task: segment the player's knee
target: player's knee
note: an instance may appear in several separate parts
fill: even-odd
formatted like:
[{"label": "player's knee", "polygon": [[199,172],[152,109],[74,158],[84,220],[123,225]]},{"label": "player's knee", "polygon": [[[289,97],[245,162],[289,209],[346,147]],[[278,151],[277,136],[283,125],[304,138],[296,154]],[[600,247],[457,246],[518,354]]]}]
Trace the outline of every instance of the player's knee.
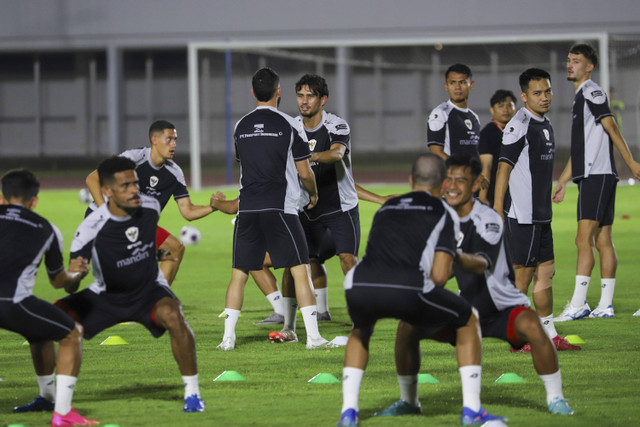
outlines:
[{"label": "player's knee", "polygon": [[357,262],[357,258],[353,254],[347,253],[342,253],[340,254],[339,255],[341,264],[345,273],[355,266]]},{"label": "player's knee", "polygon": [[554,264],[540,264],[537,269],[534,279],[533,292],[538,292],[543,291],[552,287],[552,280],[555,274],[555,269]]},{"label": "player's knee", "polygon": [[161,305],[156,308],[155,316],[156,318],[162,326],[169,330],[175,329],[181,327],[185,322],[180,306],[177,302],[173,301],[170,303],[166,303]]},{"label": "player's knee", "polygon": [[519,337],[524,338],[527,342],[538,341],[541,337],[546,337],[546,333],[544,331],[538,315],[533,310],[524,310],[515,318],[515,330]]}]

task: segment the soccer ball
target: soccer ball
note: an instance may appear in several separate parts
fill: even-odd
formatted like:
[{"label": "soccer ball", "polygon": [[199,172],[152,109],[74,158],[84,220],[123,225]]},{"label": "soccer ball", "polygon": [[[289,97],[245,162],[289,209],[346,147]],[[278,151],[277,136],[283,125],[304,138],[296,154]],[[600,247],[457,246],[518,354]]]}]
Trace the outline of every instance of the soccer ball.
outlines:
[{"label": "soccer ball", "polygon": [[180,240],[185,246],[198,244],[201,239],[201,233],[196,227],[187,225],[182,228],[180,234]]},{"label": "soccer ball", "polygon": [[84,204],[92,203],[93,199],[93,198],[91,194],[88,189],[84,188],[81,188],[79,192],[79,201]]}]

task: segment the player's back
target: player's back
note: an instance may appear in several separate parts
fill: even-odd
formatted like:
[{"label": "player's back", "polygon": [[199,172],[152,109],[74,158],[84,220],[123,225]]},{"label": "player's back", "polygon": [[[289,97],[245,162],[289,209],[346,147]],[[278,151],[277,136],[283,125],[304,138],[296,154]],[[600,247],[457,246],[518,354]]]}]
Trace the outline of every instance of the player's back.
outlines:
[{"label": "player's back", "polygon": [[354,282],[368,283],[399,284],[422,288],[427,285],[435,252],[441,250],[453,253],[455,249],[454,228],[454,219],[441,200],[423,191],[414,191],[407,194],[390,199],[376,212],[370,232],[365,255],[354,273]]},{"label": "player's back", "polygon": [[59,233],[55,233],[52,225],[45,219],[31,210],[19,205],[0,205],[0,299],[14,299],[18,287],[24,288],[18,291],[31,293],[39,265],[45,252],[54,241],[61,240]]},{"label": "player's back", "polygon": [[254,212],[274,210],[296,213],[300,194],[297,171],[295,162],[310,157],[308,145],[301,135],[305,133],[293,118],[270,107],[259,107],[237,122],[234,133],[236,148],[236,157],[241,166],[239,205],[239,212]]}]

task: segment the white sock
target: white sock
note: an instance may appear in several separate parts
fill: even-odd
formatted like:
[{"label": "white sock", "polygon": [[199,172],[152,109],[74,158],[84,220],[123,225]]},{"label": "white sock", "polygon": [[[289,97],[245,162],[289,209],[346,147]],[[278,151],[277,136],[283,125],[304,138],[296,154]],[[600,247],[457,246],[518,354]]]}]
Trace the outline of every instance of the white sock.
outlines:
[{"label": "white sock", "polygon": [[195,394],[198,398],[200,397],[198,377],[198,373],[192,376],[181,376],[185,386],[185,390],[184,397],[185,399],[190,396]]},{"label": "white sock", "polygon": [[317,305],[310,305],[305,307],[301,307],[300,311],[302,314],[307,335],[307,340],[317,340],[322,338],[319,332],[317,318]]},{"label": "white sock", "polygon": [[418,391],[418,375],[417,374],[413,375],[397,375],[399,386],[400,386],[401,398],[405,402],[415,406],[419,406]]},{"label": "white sock", "polygon": [[585,302],[587,298],[587,293],[590,281],[590,277],[588,276],[576,275],[575,280],[575,286],[573,296],[571,301],[571,305],[575,307],[581,307]]},{"label": "white sock", "polygon": [[296,330],[297,310],[298,306],[296,298],[285,297],[283,298],[284,312],[284,329]]},{"label": "white sock", "polygon": [[601,297],[599,302],[598,307],[602,308],[606,308],[610,305],[612,305],[612,301],[615,288],[615,284],[616,280],[615,278],[601,278]]},{"label": "white sock", "polygon": [[556,330],[554,325],[553,314],[550,315],[545,317],[541,317],[541,322],[544,330],[550,339],[551,339],[555,338],[558,334]]},{"label": "white sock", "polygon": [[77,381],[77,377],[65,375],[57,375],[56,382],[56,395],[54,411],[61,415],[65,415],[68,414],[72,406],[72,400],[75,387]]},{"label": "white sock", "polygon": [[39,387],[39,395],[44,398],[51,402],[55,401],[55,395],[56,391],[55,384],[55,374],[49,374],[51,375],[36,376]]},{"label": "white sock", "polygon": [[480,396],[481,386],[481,377],[482,367],[479,365],[467,365],[459,368],[461,378],[463,401],[463,407],[467,407],[473,411],[478,412],[481,406]]},{"label": "white sock", "polygon": [[231,337],[234,341],[236,337],[235,332],[235,328],[241,311],[229,308],[225,308],[225,325],[224,329],[223,342],[227,338]]},{"label": "white sock", "polygon": [[316,287],[315,292],[316,301],[317,305],[319,314],[320,313],[328,312],[329,311],[328,300],[328,288],[317,289]]},{"label": "white sock", "polygon": [[539,375],[544,384],[546,390],[547,396],[547,404],[549,404],[556,398],[564,399],[562,391],[562,379],[560,370],[552,374],[546,375]]},{"label": "white sock", "polygon": [[284,315],[284,313],[283,302],[281,293],[278,289],[277,291],[273,292],[266,296],[267,300],[269,301],[272,306],[275,313],[282,315]]},{"label": "white sock", "polygon": [[364,374],[364,370],[352,367],[343,367],[343,374],[342,384],[343,394],[343,404],[341,412],[343,412],[351,408],[358,412],[359,410],[359,393],[362,380]]}]

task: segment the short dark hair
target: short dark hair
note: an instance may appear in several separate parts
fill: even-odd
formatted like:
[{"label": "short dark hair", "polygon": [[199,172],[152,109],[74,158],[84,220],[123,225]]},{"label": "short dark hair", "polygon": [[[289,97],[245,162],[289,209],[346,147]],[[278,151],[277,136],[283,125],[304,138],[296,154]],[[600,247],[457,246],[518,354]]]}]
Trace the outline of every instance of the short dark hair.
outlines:
[{"label": "short dark hair", "polygon": [[445,82],[448,78],[448,75],[453,72],[466,75],[468,78],[472,78],[472,73],[470,68],[467,65],[463,64],[457,63],[453,65],[452,65],[446,70],[445,75]]},{"label": "short dark hair", "polygon": [[171,123],[165,120],[159,120],[152,123],[149,128],[149,139],[151,139],[152,135],[153,135],[157,133],[163,133],[165,129],[170,129],[172,130],[177,128]]},{"label": "short dark hair", "polygon": [[474,182],[482,172],[482,165],[480,161],[477,157],[466,154],[455,154],[447,158],[445,162],[447,169],[450,167],[459,167],[470,168],[471,175]]},{"label": "short dark hair", "polygon": [[537,81],[538,80],[549,79],[547,80],[551,81],[551,77],[549,73],[544,70],[536,68],[529,68],[522,73],[519,77],[519,84],[522,92],[526,92],[529,86],[529,82],[533,80]]},{"label": "short dark hair", "polygon": [[419,155],[413,164],[411,174],[414,186],[416,185],[423,186],[430,188],[439,188],[446,177],[446,169],[444,161],[438,156],[430,152],[426,152]]},{"label": "short dark hair", "polygon": [[325,79],[319,75],[311,74],[305,74],[295,83],[295,88],[296,94],[303,86],[307,85],[312,92],[316,95],[321,98],[325,96],[329,97],[329,92],[327,84]]},{"label": "short dark hair", "polygon": [[267,102],[273,98],[279,85],[280,81],[278,74],[272,69],[268,67],[265,67],[255,72],[252,78],[252,89],[258,101],[263,102]]},{"label": "short dark hair", "polygon": [[135,162],[128,158],[121,156],[113,156],[106,159],[100,163],[97,169],[99,178],[99,182],[101,186],[107,185],[113,181],[116,173],[128,170],[135,170],[136,166]]},{"label": "short dark hair", "polygon": [[38,195],[40,183],[32,172],[23,168],[18,169],[13,169],[4,174],[1,179],[2,185],[2,192],[5,199],[8,200],[13,198],[17,198],[26,201]]},{"label": "short dark hair", "polygon": [[582,43],[580,44],[575,44],[570,48],[569,53],[577,55],[582,54],[586,58],[596,67],[598,64],[598,56],[597,52],[594,47],[589,44]]},{"label": "short dark hair", "polygon": [[512,91],[509,90],[499,89],[491,96],[490,101],[490,106],[492,107],[497,104],[503,102],[507,100],[507,98],[511,98],[515,104],[517,100],[517,99]]}]

